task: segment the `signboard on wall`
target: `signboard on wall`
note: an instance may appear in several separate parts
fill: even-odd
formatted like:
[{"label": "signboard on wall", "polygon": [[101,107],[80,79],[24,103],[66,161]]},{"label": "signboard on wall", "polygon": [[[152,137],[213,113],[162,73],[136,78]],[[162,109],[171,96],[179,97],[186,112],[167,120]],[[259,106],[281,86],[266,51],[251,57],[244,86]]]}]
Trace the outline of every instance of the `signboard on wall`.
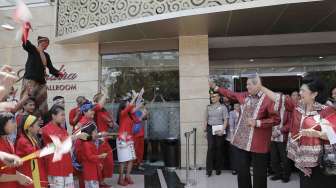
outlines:
[{"label": "signboard on wall", "polygon": [[[56,77],[50,74],[46,75],[47,84],[48,96],[48,100],[50,103],[54,96],[60,95],[65,97],[66,102],[75,103],[76,96],[84,96],[90,99],[97,93],[98,89],[98,68],[94,62],[89,62],[83,66],[82,62],[72,62],[74,63],[63,64],[59,64],[55,63],[54,66],[56,69],[60,70],[65,74],[61,77]],[[22,83],[22,81],[25,71],[24,64],[19,66],[15,66],[14,69],[20,79],[15,86],[18,90],[17,97],[21,97],[19,95]],[[46,72],[49,73],[48,69],[46,69]]]},{"label": "signboard on wall", "polygon": [[[69,81],[74,82],[72,81],[77,81],[78,77],[78,73],[76,72],[67,72],[66,69],[65,65],[61,65],[60,69],[59,70],[64,73],[64,75],[60,77],[56,77],[50,74],[48,74],[46,75],[47,85],[47,90],[50,91],[77,91],[78,89],[77,84],[75,83],[68,83]],[[22,68],[18,70],[17,74],[21,81],[22,78],[23,79],[24,74],[25,70],[26,69]]]}]

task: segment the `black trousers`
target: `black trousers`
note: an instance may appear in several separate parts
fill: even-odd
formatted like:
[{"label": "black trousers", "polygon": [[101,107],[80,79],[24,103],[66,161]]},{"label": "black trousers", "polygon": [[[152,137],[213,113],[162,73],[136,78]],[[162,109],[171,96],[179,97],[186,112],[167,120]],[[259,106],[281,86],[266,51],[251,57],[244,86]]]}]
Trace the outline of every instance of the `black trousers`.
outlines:
[{"label": "black trousers", "polygon": [[237,150],[231,143],[230,145],[230,156],[229,154],[230,158],[230,166],[231,170],[233,170],[237,171],[237,161],[238,157]]},{"label": "black trousers", "polygon": [[319,167],[314,167],[316,168],[312,168],[312,173],[310,177],[306,176],[300,171],[300,188],[315,188],[319,187],[324,188],[328,188],[335,187],[336,185],[336,176],[327,176],[322,173],[322,169]]},{"label": "black trousers", "polygon": [[250,166],[254,167],[253,168],[253,188],[267,188],[267,175],[268,159],[269,159],[267,154],[262,154],[245,151],[235,147],[237,151],[237,159],[240,161],[235,164],[237,164],[238,180],[238,188],[252,188],[251,176],[250,171]]},{"label": "black trousers", "polygon": [[274,175],[279,176],[285,179],[290,177],[291,172],[291,168],[290,161],[287,157],[286,146],[286,142],[271,142],[271,164],[272,170],[274,173]]},{"label": "black trousers", "polygon": [[207,137],[208,147],[206,161],[206,170],[208,171],[217,170],[221,170],[223,166],[223,152],[224,136],[222,136],[212,135],[212,131],[211,126],[208,126],[207,131]]},{"label": "black trousers", "polygon": [[222,148],[223,154],[223,164],[222,169],[225,170],[231,170],[230,157],[231,159],[230,155],[231,151],[230,153],[230,145],[231,145],[229,141],[226,140],[226,135],[222,136],[224,137],[223,142],[223,150]]}]

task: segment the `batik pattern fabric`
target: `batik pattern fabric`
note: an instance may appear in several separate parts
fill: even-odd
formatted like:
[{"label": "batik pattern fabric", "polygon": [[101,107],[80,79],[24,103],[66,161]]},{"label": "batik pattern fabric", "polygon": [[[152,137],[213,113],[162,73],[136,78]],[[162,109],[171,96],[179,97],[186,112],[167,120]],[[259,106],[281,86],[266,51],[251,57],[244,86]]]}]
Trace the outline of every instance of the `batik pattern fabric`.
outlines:
[{"label": "batik pattern fabric", "polygon": [[[288,158],[294,161],[296,167],[306,175],[312,175],[312,168],[320,166],[320,159],[324,145],[326,152],[330,152],[331,147],[328,141],[324,141],[319,138],[313,137],[307,137],[303,136],[298,139],[296,139],[299,135],[300,131],[304,129],[310,129],[312,128],[318,131],[321,131],[321,127],[315,119],[317,119],[313,117],[325,118],[329,115],[335,113],[335,110],[331,108],[316,102],[314,103],[311,111],[309,113],[302,102],[296,103],[289,97],[286,97],[285,104],[286,110],[292,112],[292,127],[290,131],[289,136],[287,148],[288,154]],[[277,100],[280,100],[281,94],[276,95]]]},{"label": "batik pattern fabric", "polygon": [[272,136],[271,141],[276,142],[284,142],[284,136],[281,130],[284,126],[285,116],[285,95],[282,95],[282,99],[281,101],[277,101],[275,102],[275,106],[274,108],[276,112],[279,108],[280,115],[279,113],[281,120],[279,121],[281,121],[279,125],[273,127],[272,130]]},{"label": "batik pattern fabric", "polygon": [[233,145],[243,150],[250,151],[251,149],[252,140],[253,138],[254,128],[249,126],[248,123],[248,119],[253,118],[251,119],[256,119],[257,114],[259,110],[265,96],[264,94],[260,94],[258,97],[254,97],[250,96],[246,98],[245,97],[245,102],[242,107],[242,113],[239,120],[236,131],[233,137],[232,142]]}]

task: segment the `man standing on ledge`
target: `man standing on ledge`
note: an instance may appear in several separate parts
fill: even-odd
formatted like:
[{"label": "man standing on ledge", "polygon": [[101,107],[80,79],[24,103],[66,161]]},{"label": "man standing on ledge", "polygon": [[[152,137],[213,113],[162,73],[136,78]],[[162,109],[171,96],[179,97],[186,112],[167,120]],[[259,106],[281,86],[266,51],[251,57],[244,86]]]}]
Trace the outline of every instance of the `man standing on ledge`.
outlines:
[{"label": "man standing on ledge", "polygon": [[247,92],[241,92],[237,93],[225,88],[220,88],[214,83],[210,81],[209,86],[224,96],[235,102],[239,102],[242,106],[241,116],[240,117],[237,125],[235,134],[234,134],[231,142],[237,151],[237,158],[241,161],[237,164],[238,180],[238,188],[252,188],[251,176],[250,171],[251,164],[253,168],[253,188],[267,188],[267,179],[268,155],[272,132],[272,127],[280,123],[280,118],[274,109],[274,103],[262,92],[260,87],[257,84],[257,75],[251,75],[247,81]]},{"label": "man standing on ledge", "polygon": [[24,50],[28,52],[28,58],[25,67],[25,73],[23,77],[21,96],[20,97],[22,98],[27,95],[36,98],[36,107],[41,111],[42,115],[46,115],[48,111],[47,98],[46,75],[46,68],[49,68],[49,73],[57,77],[62,76],[63,73],[54,68],[50,59],[49,54],[45,52],[45,51],[49,45],[49,39],[46,37],[38,36],[38,47],[34,46],[29,40],[26,41],[22,39],[23,44],[22,45]]}]

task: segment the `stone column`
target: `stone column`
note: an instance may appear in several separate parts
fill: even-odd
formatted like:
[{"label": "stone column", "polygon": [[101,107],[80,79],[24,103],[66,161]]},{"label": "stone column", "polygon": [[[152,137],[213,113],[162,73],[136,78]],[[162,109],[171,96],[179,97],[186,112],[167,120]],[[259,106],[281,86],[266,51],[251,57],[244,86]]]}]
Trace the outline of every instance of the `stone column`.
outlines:
[{"label": "stone column", "polygon": [[[192,130],[193,128],[197,128],[197,166],[205,166],[205,160],[206,156],[207,144],[203,131],[203,125],[205,118],[206,106],[209,104],[208,83],[209,70],[208,35],[198,35],[196,36],[179,36],[179,65],[180,87],[180,120],[181,154],[181,161],[182,167],[185,166],[186,148],[186,140],[184,134],[184,132]],[[190,140],[190,159],[192,165],[193,163],[193,137]]]}]

